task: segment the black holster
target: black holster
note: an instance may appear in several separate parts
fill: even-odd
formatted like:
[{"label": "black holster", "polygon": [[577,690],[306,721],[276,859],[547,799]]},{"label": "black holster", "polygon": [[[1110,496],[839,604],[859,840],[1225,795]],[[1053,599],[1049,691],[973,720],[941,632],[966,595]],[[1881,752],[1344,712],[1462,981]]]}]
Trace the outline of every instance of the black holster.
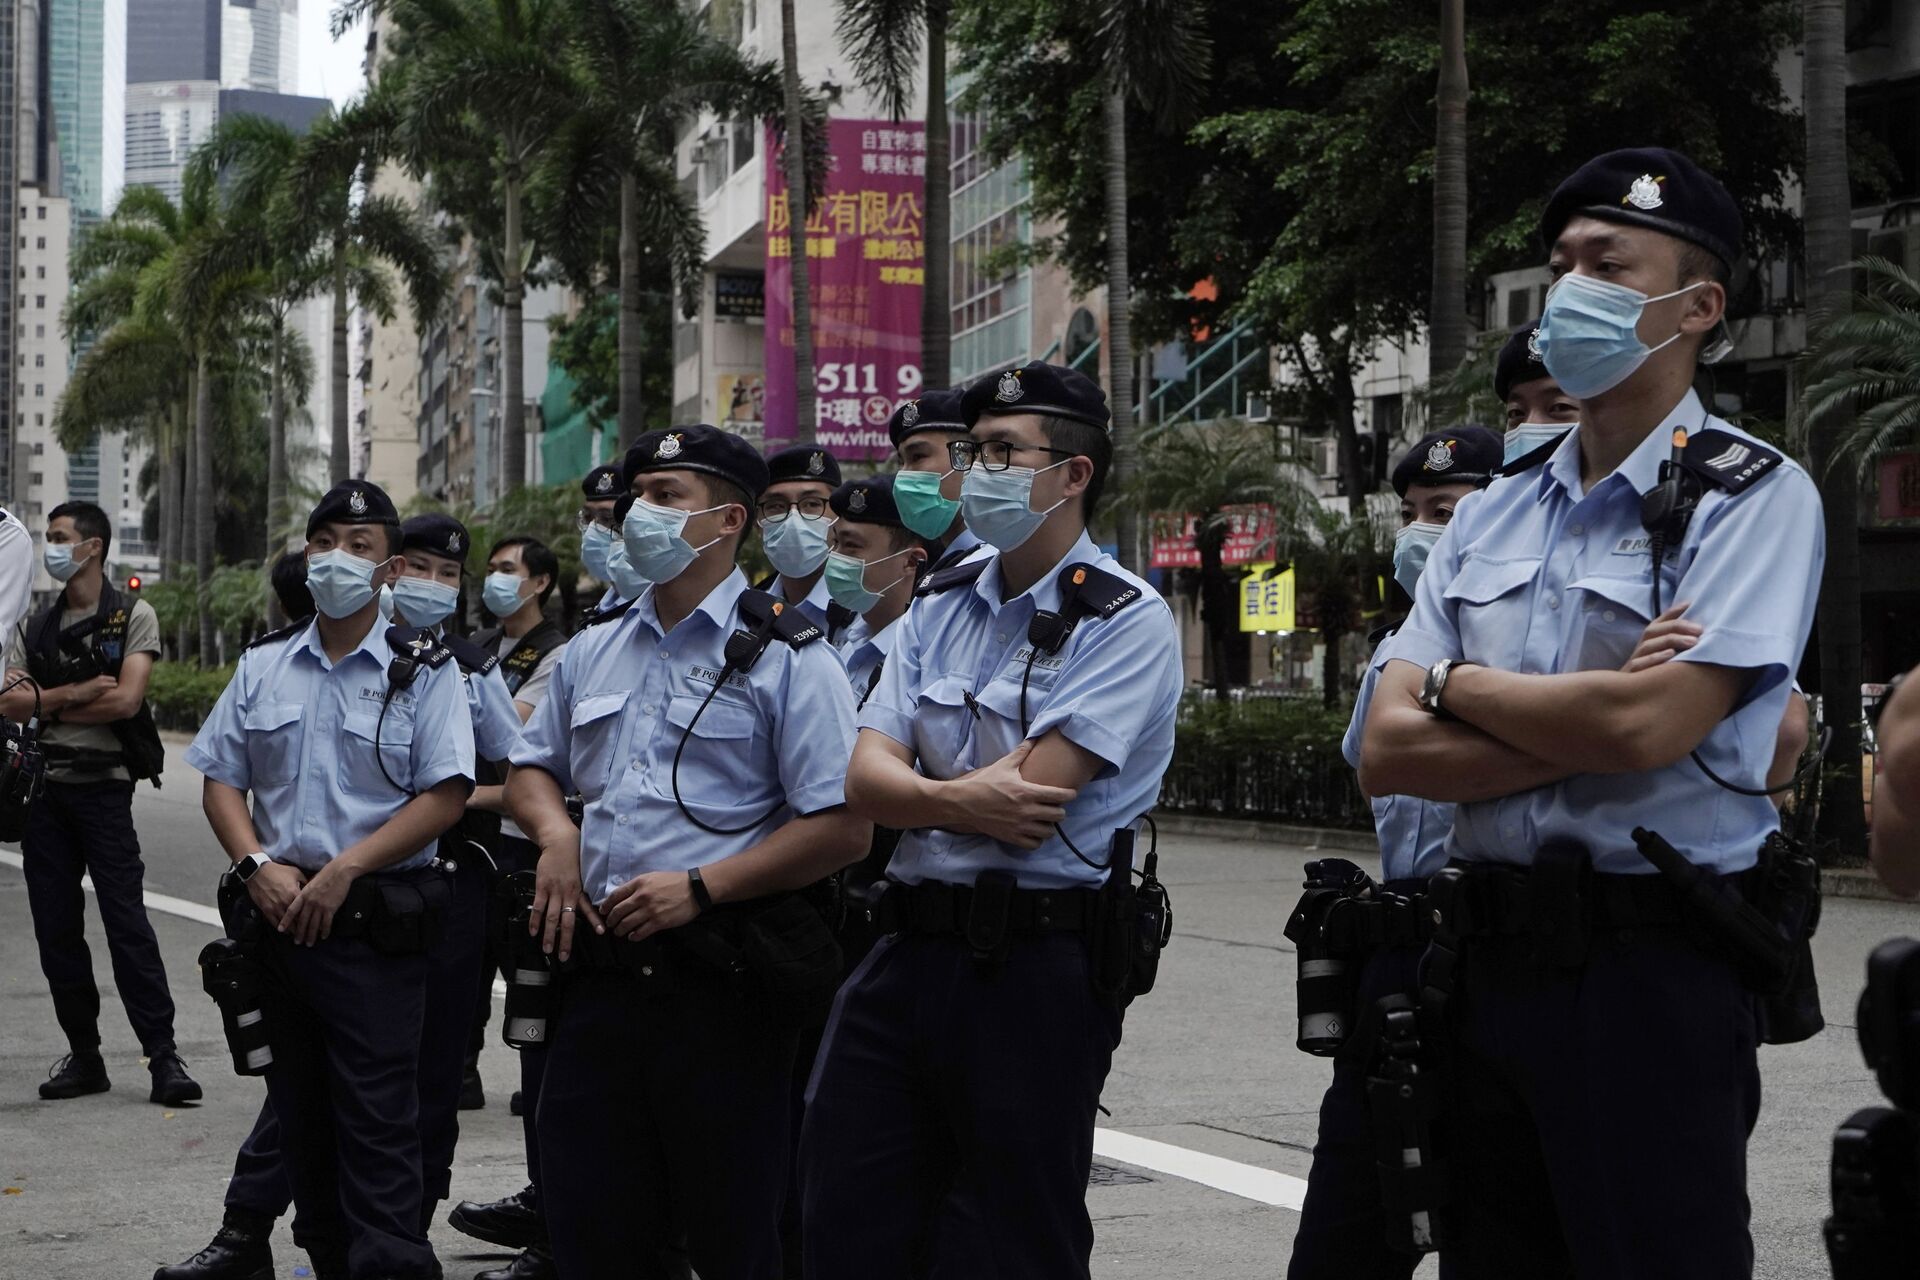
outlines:
[{"label": "black holster", "polygon": [[367,876],[355,882],[334,919],[333,936],[364,939],[380,954],[395,956],[423,955],[432,950],[442,935],[452,896],[452,886],[446,872],[431,868],[413,872]]},{"label": "black holster", "polygon": [[799,894],[789,893],[749,902],[719,907],[679,928],[659,935],[664,947],[679,950],[722,974],[745,998],[763,1002],[771,1016],[783,1026],[808,1026],[823,1020],[842,979],[843,956],[838,942],[815,907]]}]

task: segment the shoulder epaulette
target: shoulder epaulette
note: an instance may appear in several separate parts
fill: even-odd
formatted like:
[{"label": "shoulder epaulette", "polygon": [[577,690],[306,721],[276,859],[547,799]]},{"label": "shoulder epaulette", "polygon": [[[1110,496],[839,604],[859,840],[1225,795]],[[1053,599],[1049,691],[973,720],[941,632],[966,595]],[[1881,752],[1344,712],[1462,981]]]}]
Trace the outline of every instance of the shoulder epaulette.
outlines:
[{"label": "shoulder epaulette", "polygon": [[605,609],[595,608],[581,618],[580,630],[614,620],[626,614],[637,601],[637,598],[622,601]]},{"label": "shoulder epaulette", "polygon": [[1133,582],[1089,563],[1075,563],[1065,567],[1057,577],[1061,600],[1058,611],[1038,611],[1029,624],[1029,641],[1035,648],[1057,654],[1082,618],[1110,619],[1121,609],[1142,597],[1141,588]]},{"label": "shoulder epaulette", "polygon": [[1570,432],[1571,427],[1568,432],[1563,432],[1544,444],[1508,463],[1504,463],[1496,472],[1496,478],[1523,473],[1547,462],[1558,449]]},{"label": "shoulder epaulette", "polygon": [[1387,639],[1397,632],[1402,623],[1396,622],[1384,625],[1370,632],[1367,637],[1367,644],[1372,648],[1376,648]]},{"label": "shoulder epaulette", "polygon": [[982,556],[925,574],[916,585],[914,593],[916,598],[938,594],[973,583],[985,570],[993,557]]},{"label": "shoulder epaulette", "polygon": [[303,619],[287,626],[270,631],[251,640],[244,648],[249,650],[288,639],[305,629],[312,619]]},{"label": "shoulder epaulette", "polygon": [[764,591],[749,589],[741,593],[737,607],[742,618],[750,627],[759,628],[772,619],[772,634],[795,648],[823,638],[824,632],[800,609]]},{"label": "shoulder epaulette", "polygon": [[1742,493],[1785,461],[1782,454],[1756,441],[1745,439],[1717,429],[1708,429],[1692,435],[1682,455],[1684,466],[1707,484],[1723,489],[1732,494]]},{"label": "shoulder epaulette", "polygon": [[838,636],[860,616],[855,611],[832,601],[826,611],[827,631],[830,642],[837,640]]},{"label": "shoulder epaulette", "polygon": [[486,649],[467,638],[451,635],[442,636],[442,642],[463,670],[473,674],[486,675],[498,665],[498,655]]},{"label": "shoulder epaulette", "polygon": [[425,667],[436,668],[442,666],[454,656],[451,649],[427,629],[395,625],[386,632],[387,643],[397,658],[405,658]]}]

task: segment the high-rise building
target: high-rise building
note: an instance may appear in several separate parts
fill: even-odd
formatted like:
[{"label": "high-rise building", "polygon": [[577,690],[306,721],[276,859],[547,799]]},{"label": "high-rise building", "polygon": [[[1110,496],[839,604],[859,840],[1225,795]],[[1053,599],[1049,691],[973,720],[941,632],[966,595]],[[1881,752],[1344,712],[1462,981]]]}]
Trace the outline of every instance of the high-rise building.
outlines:
[{"label": "high-rise building", "polygon": [[124,180],[127,0],[48,0],[48,92],[61,168],[62,189],[71,205],[76,232],[107,214]]},{"label": "high-rise building", "polygon": [[291,95],[298,92],[297,22],[299,0],[229,0],[221,9],[221,27],[219,79],[223,87]]},{"label": "high-rise building", "polygon": [[126,78],[129,85],[167,81],[221,81],[222,0],[128,0],[126,34]]}]

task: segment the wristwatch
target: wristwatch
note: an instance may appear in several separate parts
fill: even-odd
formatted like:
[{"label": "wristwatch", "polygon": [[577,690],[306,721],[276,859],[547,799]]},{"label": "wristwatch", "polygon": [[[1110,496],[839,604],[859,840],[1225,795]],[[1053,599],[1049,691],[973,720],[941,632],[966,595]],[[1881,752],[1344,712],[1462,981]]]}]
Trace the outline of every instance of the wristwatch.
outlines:
[{"label": "wristwatch", "polygon": [[1456,666],[1469,665],[1461,660],[1443,659],[1434,663],[1428,668],[1419,699],[1420,706],[1430,714],[1442,720],[1452,720],[1456,718],[1442,706],[1443,694],[1450,675]]},{"label": "wristwatch", "polygon": [[234,872],[240,882],[244,884],[250,880],[263,866],[268,864],[271,860],[264,852],[255,852],[237,862],[234,866]]},{"label": "wristwatch", "polygon": [[714,903],[709,891],[703,880],[700,869],[696,867],[688,870],[687,874],[690,890],[700,912],[704,913],[713,909]]}]

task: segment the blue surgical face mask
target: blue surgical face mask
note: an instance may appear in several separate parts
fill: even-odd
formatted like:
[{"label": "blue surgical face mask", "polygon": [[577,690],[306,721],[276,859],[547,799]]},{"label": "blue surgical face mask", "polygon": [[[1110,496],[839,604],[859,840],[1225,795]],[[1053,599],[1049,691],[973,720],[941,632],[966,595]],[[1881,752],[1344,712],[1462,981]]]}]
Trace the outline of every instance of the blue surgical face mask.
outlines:
[{"label": "blue surgical face mask", "polygon": [[1503,466],[1508,465],[1573,429],[1570,424],[1552,424],[1524,423],[1508,430],[1504,436]]},{"label": "blue surgical face mask", "polygon": [[394,596],[393,588],[389,585],[380,587],[378,608],[382,617],[389,620],[393,619],[395,611]]},{"label": "blue surgical face mask", "polygon": [[803,578],[819,569],[828,556],[827,531],[834,522],[826,518],[808,519],[796,510],[791,510],[783,519],[761,525],[762,543],[769,560],[778,573],[790,579]]},{"label": "blue surgical face mask", "polygon": [[601,582],[611,582],[608,573],[608,556],[614,544],[615,538],[614,532],[602,524],[596,522],[589,525],[581,534],[581,557],[583,564],[594,579]]},{"label": "blue surgical face mask", "polygon": [[607,560],[608,581],[618,597],[623,600],[637,599],[649,583],[632,569],[624,541],[616,540],[609,549]]},{"label": "blue surgical face mask", "polygon": [[1393,555],[1393,578],[1411,598],[1415,594],[1415,588],[1433,547],[1445,529],[1444,525],[1420,522],[1413,522],[1401,528],[1397,533]]},{"label": "blue surgical face mask", "polygon": [[495,572],[489,574],[485,580],[482,595],[483,603],[496,618],[505,619],[518,611],[527,602],[520,589],[529,581],[511,573]]},{"label": "blue surgical face mask", "polygon": [[341,547],[309,556],[307,562],[307,583],[318,611],[329,618],[342,619],[357,613],[375,599],[372,577],[386,562],[372,562],[354,555]]},{"label": "blue surgical face mask", "polygon": [[402,576],[392,589],[394,606],[400,618],[410,625],[418,627],[432,627],[440,624],[452,613],[458,602],[458,589],[452,585],[418,577]]},{"label": "blue surgical face mask", "polygon": [[1040,512],[1031,509],[1031,492],[1035,477],[1042,472],[1066,465],[1070,458],[1041,469],[1013,466],[995,472],[977,464],[964,473],[961,506],[968,529],[986,543],[1003,552],[1013,550],[1030,538],[1049,513],[1064,502],[1064,498]]},{"label": "blue surgical face mask", "polygon": [[723,509],[727,503],[696,511],[655,506],[643,500],[636,500],[628,513],[623,526],[623,539],[632,571],[647,582],[657,584],[671,581],[692,564],[700,552],[721,540],[716,538],[698,547],[690,545],[681,534],[692,516]]},{"label": "blue surgical face mask", "polygon": [[960,502],[945,497],[941,490],[942,481],[952,472],[940,473],[902,470],[895,475],[893,485],[895,503],[901,519],[908,529],[923,538],[944,538],[960,508]]},{"label": "blue surgical face mask", "polygon": [[904,570],[876,591],[867,587],[865,577],[868,568],[906,555],[912,547],[868,562],[839,552],[829,552],[826,558],[824,576],[831,600],[859,615],[865,615],[881,601],[883,593],[906,576]]},{"label": "blue surgical face mask", "polygon": [[1580,400],[1603,394],[1628,379],[1650,355],[1679,339],[1679,331],[1652,349],[1638,338],[1637,326],[1644,308],[1651,303],[1674,297],[1704,286],[1700,281],[1669,293],[1651,297],[1628,287],[1572,273],[1562,276],[1549,292],[1535,341],[1542,362],[1566,394]]},{"label": "blue surgical face mask", "polygon": [[58,544],[48,543],[44,548],[43,562],[50,576],[57,582],[64,583],[70,580],[83,564],[91,558],[91,554],[75,559],[73,544]]}]

